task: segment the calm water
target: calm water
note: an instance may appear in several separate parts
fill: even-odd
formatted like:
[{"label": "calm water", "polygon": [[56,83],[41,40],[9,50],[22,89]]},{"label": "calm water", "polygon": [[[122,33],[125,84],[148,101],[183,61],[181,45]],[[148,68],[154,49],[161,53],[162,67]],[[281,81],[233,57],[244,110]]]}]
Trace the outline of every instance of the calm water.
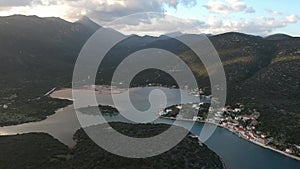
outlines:
[{"label": "calm water", "polygon": [[[227,130],[223,128],[218,127],[210,139],[204,143],[209,147],[209,148],[215,152],[222,158],[226,165],[227,169],[300,169],[300,162],[268,149],[259,146],[251,143],[245,140],[240,138]],[[196,123],[190,132],[196,133],[200,133],[202,129],[203,125],[202,123]],[[188,126],[188,122],[181,122],[181,126]]]},{"label": "calm water", "polygon": [[[223,128],[217,128],[213,135],[205,144],[222,158],[228,169],[300,169],[300,162],[292,159],[273,151],[258,146],[240,138]],[[43,121],[14,126],[2,127],[0,129],[0,135],[8,135],[20,133],[39,132],[45,132],[50,134],[64,143],[70,146],[76,145],[72,138],[73,134],[80,128],[73,105],[58,111],[47,119]],[[175,89],[157,88],[151,87],[153,88],[137,88],[132,90],[131,95],[131,102],[135,105],[137,109],[143,110],[149,108],[149,102],[147,102],[148,97],[145,97],[154,89],[159,89],[163,91],[168,99],[167,105],[172,105],[180,102],[180,97],[178,97],[179,91]],[[101,104],[108,105],[112,105],[113,103],[109,95],[102,94],[98,94],[97,99]],[[52,96],[55,97],[71,98],[71,90],[69,89],[55,92]],[[189,96],[185,91],[181,100],[186,103],[190,102],[199,101],[196,97]],[[193,133],[198,134],[202,131],[203,123],[196,123],[192,129]],[[124,122],[128,121],[120,116],[111,117],[109,121],[120,121]],[[172,124],[173,120],[159,119],[155,122],[159,123]],[[181,121],[177,124],[183,127],[189,127],[191,122]],[[91,120],[95,119],[92,115],[78,114],[80,116]],[[123,97],[121,93],[119,97]]]}]

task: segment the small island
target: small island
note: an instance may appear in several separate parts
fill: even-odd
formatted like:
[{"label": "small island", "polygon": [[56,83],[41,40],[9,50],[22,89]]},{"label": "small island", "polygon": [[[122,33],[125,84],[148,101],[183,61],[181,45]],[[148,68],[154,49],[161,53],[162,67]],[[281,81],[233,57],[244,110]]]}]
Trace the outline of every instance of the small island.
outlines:
[{"label": "small island", "polygon": [[103,115],[108,115],[112,116],[120,114],[119,113],[117,109],[111,106],[107,105],[100,105],[96,106],[90,106],[83,108],[82,108],[77,109],[84,114],[91,115],[97,115],[98,111],[99,112]]}]

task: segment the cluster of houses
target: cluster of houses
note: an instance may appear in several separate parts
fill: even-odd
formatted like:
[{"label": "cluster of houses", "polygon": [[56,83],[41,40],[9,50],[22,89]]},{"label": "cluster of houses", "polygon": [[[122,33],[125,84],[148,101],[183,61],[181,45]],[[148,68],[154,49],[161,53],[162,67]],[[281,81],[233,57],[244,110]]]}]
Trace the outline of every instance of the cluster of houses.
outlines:
[{"label": "cluster of houses", "polygon": [[[251,115],[247,115],[243,114],[244,106],[238,102],[234,107],[228,106],[218,109],[217,110],[211,107],[209,109],[210,115],[205,119],[202,117],[196,116],[190,119],[185,119],[177,115],[176,119],[177,119],[206,122],[213,123],[225,128],[238,135],[238,136],[253,142],[264,145],[267,145],[273,142],[273,138],[269,135],[257,130],[258,120],[260,113],[254,110],[254,112],[251,112]],[[284,151],[289,154],[294,154],[296,149],[300,149],[300,145],[295,145],[292,147],[286,148]],[[196,110],[200,110],[204,102],[198,103],[192,103],[186,104]],[[174,106],[173,108],[168,108],[160,112],[160,116],[166,116],[174,111]],[[176,105],[175,108],[179,110],[183,109],[183,105]],[[190,137],[194,138],[198,137],[194,134],[191,134]]]},{"label": "cluster of houses", "polygon": [[[260,113],[256,112],[251,115],[239,115],[239,113],[241,113],[243,109],[243,105],[239,103],[236,104],[238,105],[234,108],[227,106],[218,111],[215,111],[213,118],[209,119],[207,119],[208,121],[216,123],[225,128],[226,128],[240,136],[251,141],[260,143],[266,145],[273,141],[273,138],[259,131],[255,130],[258,123],[257,118],[258,120],[259,114]],[[209,111],[213,111],[212,107]]]},{"label": "cluster of houses", "polygon": [[[258,125],[258,119],[260,115],[260,113],[255,111],[250,115],[241,115],[242,113],[243,107],[244,106],[239,103],[237,103],[238,106],[234,108],[227,106],[219,110],[213,110],[213,108],[208,109],[211,111],[215,112],[213,116],[209,119],[210,118],[206,119],[206,121],[218,124],[223,127],[226,128],[232,132],[245,139],[249,140],[253,142],[258,143],[265,145],[267,145],[272,142],[273,142],[273,138],[271,136],[256,130],[256,126]],[[296,149],[300,151],[300,145],[296,145],[292,146],[288,146],[284,151],[289,154],[294,154]]]},{"label": "cluster of houses", "polygon": [[285,152],[291,154],[295,153],[295,150],[299,150],[298,151],[300,150],[300,145],[297,145],[295,144],[289,148],[286,149]]},{"label": "cluster of houses", "polygon": [[289,145],[289,147],[285,149],[285,152],[289,154],[297,154],[298,151],[298,156],[300,156],[299,152],[300,150],[300,145],[293,144],[295,145]]},{"label": "cluster of houses", "polygon": [[[213,112],[213,115],[204,120],[211,123],[217,124],[229,130],[246,139],[266,145],[273,141],[273,138],[261,132],[255,130],[258,123],[258,121],[257,120],[260,114],[256,112],[251,115],[240,115],[243,109],[243,105],[239,103],[238,102],[234,108],[233,108],[229,106],[216,110],[215,109],[211,107],[209,108],[209,112]],[[169,108],[162,111],[160,112],[160,116],[165,116],[173,112],[174,110],[170,108]],[[204,103],[202,101],[201,103],[196,103],[190,105],[194,109],[199,110]],[[197,121],[204,121],[203,117],[200,117],[196,116],[191,119],[188,120]],[[177,105],[176,108],[180,110],[181,108],[182,110],[182,105]],[[177,116],[177,120],[182,118]]]},{"label": "cluster of houses", "polygon": [[202,96],[203,96],[205,92],[204,91],[204,90],[200,88],[196,88],[196,89],[190,91],[189,94],[197,97]]},{"label": "cluster of houses", "polygon": [[245,127],[244,127],[237,122],[230,121],[222,122],[222,126],[239,135],[239,136],[252,141],[260,143],[266,145],[272,141],[273,139],[262,133],[258,131],[255,131],[255,125],[253,125],[258,123],[257,122],[256,119],[253,119],[253,120],[254,124],[252,124]]}]

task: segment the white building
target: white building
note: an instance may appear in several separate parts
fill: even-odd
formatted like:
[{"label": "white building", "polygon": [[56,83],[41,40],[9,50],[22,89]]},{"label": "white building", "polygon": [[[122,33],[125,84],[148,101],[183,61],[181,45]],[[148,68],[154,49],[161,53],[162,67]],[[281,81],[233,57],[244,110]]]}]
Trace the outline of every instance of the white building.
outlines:
[{"label": "white building", "polygon": [[192,107],[192,108],[196,108],[198,105],[197,104],[193,104]]},{"label": "white building", "polygon": [[215,113],[215,116],[218,117],[223,117],[223,112],[219,112]]},{"label": "white building", "polygon": [[291,154],[293,153],[293,149],[291,148],[288,149],[287,148],[285,152]]},{"label": "white building", "polygon": [[166,109],[166,113],[168,113],[172,112],[172,109]]},{"label": "white building", "polygon": [[194,116],[193,119],[193,121],[197,121],[201,120],[201,118],[196,116]]},{"label": "white building", "polygon": [[184,107],[182,105],[178,105],[177,107],[176,105],[176,108],[181,109]]},{"label": "white building", "polygon": [[4,104],[3,107],[3,109],[8,109],[8,105]]},{"label": "white building", "polygon": [[236,108],[232,111],[235,113],[237,113],[241,112],[241,109],[237,108]]}]

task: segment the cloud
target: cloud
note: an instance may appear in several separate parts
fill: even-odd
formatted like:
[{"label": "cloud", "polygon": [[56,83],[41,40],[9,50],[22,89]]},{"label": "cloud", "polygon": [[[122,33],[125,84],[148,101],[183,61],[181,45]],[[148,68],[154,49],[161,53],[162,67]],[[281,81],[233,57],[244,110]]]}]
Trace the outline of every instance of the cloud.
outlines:
[{"label": "cloud", "polygon": [[[87,11],[87,16],[89,16],[95,18],[100,22],[102,21],[104,22],[111,21],[115,19],[120,17],[125,16],[136,13],[151,12],[155,12],[162,13],[163,11],[162,4],[167,4],[171,6],[175,7],[179,4],[178,3],[177,1],[163,1],[159,0],[151,1],[129,0],[123,1],[100,1],[93,0],[90,2],[86,2],[85,7],[86,5]],[[81,4],[79,5],[79,7],[78,4],[74,5],[75,8],[80,8]]]},{"label": "cloud", "polygon": [[[209,10],[207,11],[214,13],[227,14],[233,12],[239,12],[247,10],[247,7],[246,3],[240,0],[233,0],[219,1],[215,1],[209,0],[211,1],[208,1],[207,5],[204,5],[205,8]],[[250,11],[251,9],[250,7],[250,9],[248,8]],[[254,10],[252,7],[252,11]]]},{"label": "cloud", "polygon": [[295,14],[291,14],[291,15],[286,16],[287,21],[290,23],[297,23],[299,18],[299,16]]},{"label": "cloud", "polygon": [[[197,5],[197,0],[0,0],[0,7],[7,7],[6,9],[1,11],[2,16],[6,13],[10,14],[14,12],[20,14],[32,14],[32,10],[37,11],[34,9],[41,9],[45,7],[49,7],[49,10],[43,11],[42,17],[47,15],[51,16],[57,12],[59,16],[70,21],[74,21],[82,15],[87,15],[87,16],[96,18],[100,22],[108,22],[120,17],[136,13],[149,12],[153,12],[164,13],[164,5],[176,8],[180,4],[189,7]],[[61,11],[62,5],[67,10]],[[56,6],[60,11],[55,10]],[[38,12],[36,15],[40,15]]]},{"label": "cloud", "polygon": [[0,0],[0,7],[5,7],[20,6],[28,5],[34,0]]},{"label": "cloud", "polygon": [[140,16],[135,16],[135,21],[140,20],[144,20],[144,21],[139,21],[137,25],[132,24],[128,24],[128,20],[132,20],[132,18],[131,17],[127,18],[123,18],[123,20],[122,21],[112,25],[112,28],[120,31],[127,34],[135,34],[139,31],[139,35],[144,35],[148,34],[157,36],[168,33],[172,32],[193,33],[200,33],[198,28],[202,28],[206,27],[206,23],[198,20],[192,19],[183,19],[175,17],[168,15],[152,15],[154,16],[145,21],[144,19],[146,18],[142,15]]},{"label": "cloud", "polygon": [[255,13],[256,12],[254,8],[252,7],[250,7],[246,9],[245,12],[248,13]]},{"label": "cloud", "polygon": [[[171,32],[200,33],[211,33],[216,34],[231,31],[235,31],[260,35],[268,34],[273,31],[279,28],[283,28],[290,24],[298,23],[300,17],[295,14],[285,16],[278,11],[267,10],[270,17],[256,17],[248,15],[249,17],[237,20],[238,16],[232,17],[225,15],[234,12],[255,13],[255,8],[248,6],[243,0],[210,0],[205,7],[212,13],[223,14],[212,17],[208,15],[206,20],[185,19],[168,16],[164,11],[165,6],[176,8],[180,4],[189,7],[197,4],[197,0],[110,0],[21,0],[13,0],[5,1],[5,5],[0,6],[0,15],[24,14],[27,15],[37,15],[42,17],[55,16],[71,21],[76,21],[83,15],[87,16],[103,26],[110,26],[122,32],[131,34],[136,33],[141,35],[145,34],[158,35]],[[0,4],[4,4],[4,0],[0,0]],[[129,15],[131,17],[125,17]]]},{"label": "cloud", "polygon": [[208,27],[207,25],[207,27],[211,29],[211,30],[214,29],[223,27],[223,21],[221,19],[214,17],[210,17],[207,22]]},{"label": "cloud", "polygon": [[73,20],[77,19],[81,16],[77,13],[81,11],[76,10],[75,12],[74,9],[71,7],[65,4],[55,5],[47,5],[49,6],[43,5],[35,5],[33,0],[30,4],[31,5],[19,6],[5,7],[5,9],[0,10],[0,16],[5,16],[17,14],[30,15],[37,15],[41,17],[46,17],[55,16],[60,17],[67,20],[71,19],[70,17],[71,15]]},{"label": "cloud", "polygon": [[246,9],[247,7],[247,6],[243,1],[235,0],[227,0],[228,3],[231,9],[233,9],[233,11],[242,11]]},{"label": "cloud", "polygon": [[207,28],[202,30],[203,31],[209,30],[211,34],[212,33],[223,33],[231,31],[241,32],[246,33],[260,35],[265,35],[270,33],[279,28],[281,28],[285,27],[289,24],[298,22],[299,18],[296,14],[292,14],[285,17],[280,18],[270,17],[256,17],[251,19],[227,20],[222,19],[218,18],[209,18],[210,21],[207,22]]},{"label": "cloud", "polygon": [[[168,6],[174,8],[181,4],[187,7],[195,6],[197,4],[197,0],[26,0],[22,3],[20,3],[20,0],[11,0],[7,7],[11,7],[4,11],[0,11],[0,15],[22,14],[29,15],[37,15],[43,17],[52,16],[56,16],[60,17],[69,21],[75,21],[79,19],[83,15],[88,17],[92,19],[101,25],[114,24],[118,25],[116,22],[123,22],[123,27],[126,21],[126,26],[123,28],[130,28],[134,30],[136,29],[132,28],[138,26],[142,29],[146,31],[145,27],[148,25],[150,30],[149,22],[153,25],[159,26],[158,20],[159,22],[162,19],[153,19],[153,17],[148,17],[153,13],[160,14],[164,14],[164,6]],[[162,31],[166,30],[176,23],[168,23],[171,25],[168,27],[162,28]],[[130,17],[130,19],[126,19],[126,16],[136,14]],[[119,20],[112,23],[111,22],[117,19]]]},{"label": "cloud", "polygon": [[182,0],[181,3],[187,7],[192,7],[197,5],[197,0]]},{"label": "cloud", "polygon": [[255,17],[251,19],[244,19],[230,20],[218,17],[209,17],[206,21],[202,21],[190,19],[182,19],[170,16],[164,15],[160,17],[157,16],[150,19],[146,22],[142,21],[146,18],[141,17],[137,24],[126,24],[127,21],[121,22],[118,24],[113,25],[113,28],[127,34],[133,34],[139,32],[140,35],[150,34],[151,35],[159,35],[171,32],[178,32],[199,34],[204,33],[209,33],[216,34],[235,31],[236,32],[241,32],[251,34],[259,35],[263,36],[269,34],[279,28],[283,28],[290,24],[297,22],[299,18],[297,15],[293,14],[285,17],[275,18],[277,17]]},{"label": "cloud", "polygon": [[266,9],[267,12],[272,15],[282,15],[282,13],[281,12],[269,9]]}]

